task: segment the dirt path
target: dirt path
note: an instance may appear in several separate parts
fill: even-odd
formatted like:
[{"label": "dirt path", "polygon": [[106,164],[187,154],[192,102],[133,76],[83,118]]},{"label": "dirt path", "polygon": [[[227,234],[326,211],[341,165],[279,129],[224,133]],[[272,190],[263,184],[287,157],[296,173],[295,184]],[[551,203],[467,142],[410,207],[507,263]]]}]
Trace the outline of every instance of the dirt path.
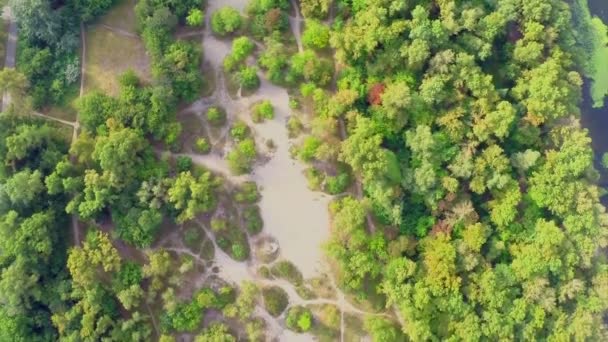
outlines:
[{"label": "dirt path", "polygon": [[135,39],[139,39],[139,36],[136,34],[128,31],[121,28],[117,28],[106,24],[101,23],[103,24],[97,24],[100,26],[119,35],[129,38]]},{"label": "dirt path", "polygon": [[303,46],[301,40],[301,26],[303,21],[301,17],[298,5],[296,1],[295,0],[291,0],[291,3],[294,9],[295,15],[295,17],[289,17],[290,25],[292,29],[294,37],[295,37],[298,49],[299,52],[303,52]]},{"label": "dirt path", "polygon": [[[8,37],[6,45],[6,51],[4,67],[7,68],[15,68],[16,59],[17,31],[17,23],[13,17],[9,7],[5,5],[2,15],[4,19],[9,21]],[[6,109],[9,104],[11,100],[9,92],[4,92],[2,99],[2,110]]]},{"label": "dirt path", "polygon": [[[215,255],[213,261],[208,261],[203,259],[189,249],[183,246],[176,247],[159,245],[157,248],[180,254],[185,254],[192,257],[207,269],[212,269],[213,266],[217,266],[218,270],[217,274],[220,278],[238,285],[245,281],[249,281],[264,287],[271,286],[275,286],[279,287],[286,292],[289,298],[289,305],[281,316],[277,318],[272,317],[268,315],[261,315],[267,322],[271,328],[270,331],[274,336],[279,337],[286,338],[285,333],[290,334],[290,332],[282,327],[278,322],[286,313],[290,307],[297,306],[324,305],[333,305],[339,308],[341,315],[341,326],[340,331],[341,341],[343,341],[345,329],[344,314],[348,313],[362,315],[381,316],[391,318],[390,314],[365,311],[356,307],[347,300],[345,295],[337,287],[333,278],[329,276],[332,288],[336,289],[337,295],[337,299],[318,298],[314,299],[304,299],[300,297],[292,284],[282,279],[269,279],[263,278],[257,274],[257,268],[263,264],[255,260],[251,260],[247,262],[240,262],[236,261],[226,254],[217,244],[214,233],[206,227],[200,220],[198,224],[212,243],[215,251]],[[199,275],[198,283],[202,284],[208,278],[210,274],[204,273]],[[295,338],[312,337],[309,335],[299,335],[296,337],[290,335],[290,341]],[[260,307],[257,313],[266,312]]]}]

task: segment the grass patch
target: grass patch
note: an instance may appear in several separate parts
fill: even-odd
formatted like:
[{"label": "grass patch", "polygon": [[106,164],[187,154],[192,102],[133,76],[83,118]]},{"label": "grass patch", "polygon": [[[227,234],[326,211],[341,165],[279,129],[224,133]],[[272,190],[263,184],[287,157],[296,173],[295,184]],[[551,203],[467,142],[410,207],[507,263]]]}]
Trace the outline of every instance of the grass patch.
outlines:
[{"label": "grass patch", "polygon": [[50,116],[68,121],[76,121],[78,115],[77,106],[77,102],[79,98],[80,86],[80,82],[76,82],[68,87],[64,96],[63,95],[62,103],[55,104],[42,110],[43,113]]},{"label": "grass patch", "polygon": [[178,115],[178,120],[182,125],[182,131],[181,135],[179,139],[179,146],[178,150],[184,150],[188,152],[196,151],[196,142],[198,138],[207,138],[203,124],[201,118],[194,113],[189,112],[187,113],[183,113]]},{"label": "grass patch", "polygon": [[149,60],[142,42],[138,39],[122,36],[109,30],[99,26],[94,26],[87,29],[87,46],[85,76],[85,91],[98,90],[117,96],[119,89],[118,76],[131,68],[137,74],[144,83],[150,81]]},{"label": "grass patch", "polygon": [[115,28],[124,30],[132,33],[136,33],[136,17],[135,13],[134,8],[136,4],[137,0],[119,0],[117,4],[113,6],[109,12],[101,18],[99,19],[99,23],[114,27]]},{"label": "grass patch", "polygon": [[364,328],[364,323],[361,317],[351,314],[345,313],[344,322],[345,320],[344,335],[344,341],[360,341],[364,339],[368,335]]},{"label": "grass patch", "polygon": [[[315,323],[311,332],[320,342],[332,342],[340,339],[340,329],[341,317],[339,308],[334,305],[328,304],[318,305],[310,306],[315,319]],[[345,341],[359,341],[357,340],[353,340],[345,339]]]},{"label": "grass patch", "polygon": [[303,282],[303,278],[302,274],[292,262],[286,260],[282,260],[274,264],[271,269],[271,272],[273,276],[284,279],[296,286],[300,286]]}]

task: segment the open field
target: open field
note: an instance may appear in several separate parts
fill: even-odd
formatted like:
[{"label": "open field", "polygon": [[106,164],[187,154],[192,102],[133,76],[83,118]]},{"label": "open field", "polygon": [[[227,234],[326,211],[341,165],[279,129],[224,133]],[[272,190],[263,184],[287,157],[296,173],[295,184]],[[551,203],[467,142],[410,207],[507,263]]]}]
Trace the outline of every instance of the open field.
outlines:
[{"label": "open field", "polygon": [[119,0],[117,5],[113,6],[111,10],[98,21],[99,24],[107,25],[112,27],[134,33],[136,32],[136,19],[134,9],[134,7],[137,1],[135,0]]},{"label": "open field", "polygon": [[87,45],[85,79],[85,91],[98,90],[104,91],[114,95],[118,93],[118,83],[117,76],[130,69],[134,70],[144,82],[149,80],[149,62],[142,42],[138,39],[124,36],[100,26],[94,26],[87,29]]}]

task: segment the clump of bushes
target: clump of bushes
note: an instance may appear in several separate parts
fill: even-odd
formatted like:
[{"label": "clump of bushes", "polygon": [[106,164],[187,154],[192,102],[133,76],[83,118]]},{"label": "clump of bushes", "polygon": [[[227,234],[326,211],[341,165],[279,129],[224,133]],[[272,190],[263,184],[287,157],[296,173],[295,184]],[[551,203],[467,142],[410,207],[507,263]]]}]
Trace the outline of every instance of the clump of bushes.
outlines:
[{"label": "clump of bushes", "polygon": [[196,152],[203,154],[206,154],[210,152],[211,148],[211,146],[209,142],[206,138],[201,137],[196,140],[195,144],[195,148]]},{"label": "clump of bushes", "polygon": [[215,107],[211,107],[207,110],[206,117],[207,120],[211,125],[216,126],[221,126],[225,124],[226,120],[226,113],[224,109],[219,107],[213,106]]},{"label": "clump of bushes", "polygon": [[272,287],[267,287],[262,290],[262,294],[264,301],[264,307],[272,316],[276,317],[280,315],[285,309],[289,303],[289,298],[286,292],[281,288],[277,286],[270,286]]},{"label": "clump of bushes", "polygon": [[259,206],[255,205],[256,206],[250,206],[245,208],[243,212],[243,217],[246,229],[250,234],[254,235],[259,233],[263,228],[263,220],[261,216]]},{"label": "clump of bushes", "polygon": [[226,6],[221,8],[212,14],[211,21],[211,28],[214,33],[220,36],[226,36],[233,33],[237,31],[241,28],[243,21],[241,15],[238,10],[230,6]]},{"label": "clump of bushes", "polygon": [[312,326],[313,321],[313,317],[311,311],[307,308],[300,306],[295,306],[290,308],[287,314],[286,320],[286,324],[289,329],[298,332],[306,332],[310,330]]},{"label": "clump of bushes", "polygon": [[240,187],[236,192],[234,197],[237,202],[242,203],[254,203],[260,200],[260,193],[256,183],[251,181],[247,182],[243,183]]},{"label": "clump of bushes", "polygon": [[284,279],[288,281],[297,287],[303,283],[303,275],[292,262],[286,260],[282,260],[274,264],[271,269],[272,274],[276,277]]},{"label": "clump of bushes", "polygon": [[275,114],[273,104],[268,100],[263,100],[253,106],[251,114],[253,122],[259,123],[265,120],[272,120]]}]

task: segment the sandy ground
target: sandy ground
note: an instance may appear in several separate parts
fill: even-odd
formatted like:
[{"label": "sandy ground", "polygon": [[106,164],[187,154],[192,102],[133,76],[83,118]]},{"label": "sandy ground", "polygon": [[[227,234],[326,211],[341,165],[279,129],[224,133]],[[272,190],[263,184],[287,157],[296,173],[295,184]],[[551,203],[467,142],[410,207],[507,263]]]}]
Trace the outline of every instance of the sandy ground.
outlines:
[{"label": "sandy ground", "polygon": [[[277,147],[267,163],[256,168],[250,178],[260,186],[262,195],[260,206],[265,225],[264,229],[266,233],[276,238],[280,246],[282,257],[293,262],[301,271],[306,278],[315,276],[323,269],[322,264],[323,254],[320,247],[329,237],[328,225],[329,221],[327,206],[331,197],[309,191],[303,172],[305,166],[291,158],[289,154],[290,143],[285,125],[290,114],[288,94],[285,89],[271,84],[261,77],[261,88],[253,96],[233,100],[228,96],[220,69],[224,58],[230,51],[231,39],[217,39],[207,29],[202,41],[205,58],[218,72],[218,88],[213,96],[215,101],[226,109],[230,119],[240,118],[251,126],[257,138],[257,143],[260,150],[267,139],[271,139]],[[269,99],[275,108],[275,119],[261,124],[252,124],[248,109],[252,104],[261,99]],[[207,11],[207,26],[208,28],[210,15],[222,6],[230,5],[242,11],[246,6],[248,0],[210,0]],[[217,171],[226,171],[225,162],[221,161],[219,156],[194,157],[195,162],[210,165]],[[212,101],[202,99],[188,109],[194,111],[203,111]]]}]

